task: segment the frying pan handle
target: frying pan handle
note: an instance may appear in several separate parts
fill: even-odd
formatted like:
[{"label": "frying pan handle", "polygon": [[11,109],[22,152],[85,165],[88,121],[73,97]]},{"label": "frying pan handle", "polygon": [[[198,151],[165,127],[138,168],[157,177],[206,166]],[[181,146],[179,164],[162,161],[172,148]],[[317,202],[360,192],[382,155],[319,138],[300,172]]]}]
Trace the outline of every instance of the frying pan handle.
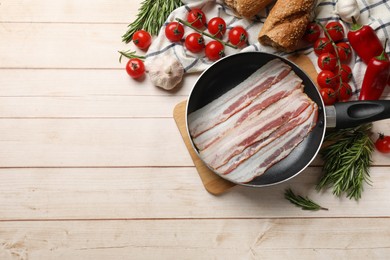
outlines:
[{"label": "frying pan handle", "polygon": [[[326,111],[335,111],[335,123],[334,127],[341,129],[342,128],[356,127],[362,124],[380,120],[390,118],[390,100],[379,100],[375,101],[362,101],[340,102],[335,104],[334,108],[326,108]],[[333,120],[328,120],[331,122]],[[328,126],[332,127],[331,125]]]}]

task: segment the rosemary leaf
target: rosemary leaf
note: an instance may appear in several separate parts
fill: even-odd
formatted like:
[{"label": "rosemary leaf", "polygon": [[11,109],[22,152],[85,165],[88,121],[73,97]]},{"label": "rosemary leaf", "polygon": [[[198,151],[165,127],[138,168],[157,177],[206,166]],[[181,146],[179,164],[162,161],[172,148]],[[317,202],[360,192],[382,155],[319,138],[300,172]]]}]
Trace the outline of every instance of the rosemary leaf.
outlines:
[{"label": "rosemary leaf", "polygon": [[137,58],[142,60],[145,59],[145,56],[139,55],[136,54],[136,51],[133,51],[129,50],[127,51],[117,51],[120,53],[119,62],[121,62],[123,56],[129,58],[129,59],[133,58]]},{"label": "rosemary leaf", "polygon": [[122,36],[122,40],[128,44],[132,39],[133,34],[138,30],[143,29],[147,31],[152,35],[157,35],[160,29],[172,11],[181,6],[182,4],[181,0],[144,0],[138,10],[137,18],[132,22],[128,25],[128,29],[124,35]]},{"label": "rosemary leaf", "polygon": [[311,210],[315,211],[320,210],[329,210],[326,208],[324,208],[319,205],[307,197],[302,197],[304,196],[294,194],[294,192],[289,188],[288,190],[287,188],[284,195],[287,200],[288,200],[292,203],[299,207],[300,207],[304,210]]},{"label": "rosemary leaf", "polygon": [[334,196],[341,197],[344,193],[350,199],[354,198],[356,200],[360,200],[363,190],[364,183],[371,184],[369,170],[372,162],[371,158],[374,147],[374,145],[370,137],[372,124],[365,124],[355,128],[351,128],[333,131],[326,135],[325,142],[330,142],[330,144],[322,149],[320,153],[324,160],[323,172],[324,174],[317,185],[317,190],[332,187]]}]

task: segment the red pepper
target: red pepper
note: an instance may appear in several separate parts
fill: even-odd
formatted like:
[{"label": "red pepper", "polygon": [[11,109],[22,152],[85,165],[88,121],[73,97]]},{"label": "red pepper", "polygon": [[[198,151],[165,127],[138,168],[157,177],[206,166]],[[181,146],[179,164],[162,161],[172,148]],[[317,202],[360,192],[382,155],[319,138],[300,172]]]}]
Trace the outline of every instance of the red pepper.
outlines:
[{"label": "red pepper", "polygon": [[357,23],[354,17],[352,16],[353,24],[350,30],[347,35],[350,44],[357,54],[357,55],[361,57],[363,61],[367,64],[370,62],[371,58],[375,57],[379,55],[383,52],[383,47],[381,42],[375,32],[370,26],[357,24]]},{"label": "red pepper", "polygon": [[387,85],[390,86],[390,76],[389,76]]},{"label": "red pepper", "polygon": [[367,68],[365,73],[359,98],[359,100],[378,100],[382,94],[385,87],[386,87],[388,80],[390,76],[390,62],[385,52],[386,47],[388,38],[385,42],[385,48],[380,55],[375,57],[371,59],[367,65]]}]

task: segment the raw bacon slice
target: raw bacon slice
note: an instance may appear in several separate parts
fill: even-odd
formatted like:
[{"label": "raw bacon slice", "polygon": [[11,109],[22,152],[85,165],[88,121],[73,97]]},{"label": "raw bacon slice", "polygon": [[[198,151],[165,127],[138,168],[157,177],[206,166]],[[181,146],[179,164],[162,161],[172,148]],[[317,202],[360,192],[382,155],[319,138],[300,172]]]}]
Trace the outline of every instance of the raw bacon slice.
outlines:
[{"label": "raw bacon slice", "polygon": [[230,130],[236,127],[244,121],[260,113],[264,109],[270,105],[285,97],[291,93],[296,89],[304,87],[301,85],[302,81],[293,71],[289,71],[291,72],[283,79],[277,83],[273,85],[266,91],[261,95],[256,98],[252,103],[245,108],[235,114],[227,120],[217,125],[201,134],[193,139],[196,146],[200,151],[205,149],[218,140]]},{"label": "raw bacon slice", "polygon": [[317,118],[317,109],[310,116],[309,120],[286,133],[282,136],[261,149],[256,153],[228,174],[224,175],[224,177],[234,182],[241,183],[246,183],[252,180],[256,177],[262,174],[273,165],[288,156],[297,145],[302,142],[316,124]]},{"label": "raw bacon slice", "polygon": [[234,156],[242,152],[247,147],[260,140],[269,136],[274,131],[292,118],[296,117],[306,109],[313,102],[300,89],[293,92],[293,93],[273,104],[263,111],[257,116],[244,122],[238,127],[235,128],[212,145],[200,152],[200,155],[203,159],[211,168],[215,169],[221,166]]},{"label": "raw bacon slice", "polygon": [[258,96],[266,90],[272,85],[280,81],[291,71],[291,67],[279,59],[274,59],[263,66],[238,85],[223,95],[205,106],[188,115],[188,119],[189,131],[192,137],[195,137],[206,131],[216,125],[224,121],[248,105]]},{"label": "raw bacon slice", "polygon": [[311,106],[307,107],[305,111],[304,111],[298,116],[292,119],[272,133],[269,137],[261,140],[255,143],[248,147],[241,153],[237,155],[230,159],[227,163],[215,170],[218,174],[227,174],[236,168],[247,159],[260,150],[261,148],[284,135],[287,132],[291,130],[299,125],[303,123],[311,117],[313,113],[317,113],[317,106],[314,102]]}]

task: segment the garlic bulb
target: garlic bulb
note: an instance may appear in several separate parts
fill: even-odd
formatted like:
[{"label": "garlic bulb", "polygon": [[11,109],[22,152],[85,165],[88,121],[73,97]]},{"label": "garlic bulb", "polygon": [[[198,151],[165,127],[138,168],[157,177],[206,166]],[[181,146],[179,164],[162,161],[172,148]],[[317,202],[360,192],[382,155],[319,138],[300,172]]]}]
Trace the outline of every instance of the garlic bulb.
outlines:
[{"label": "garlic bulb", "polygon": [[360,12],[358,4],[356,0],[338,0],[338,2],[336,4],[336,14],[338,14],[343,21],[350,23],[352,23],[352,17],[354,17],[357,21],[360,16]]},{"label": "garlic bulb", "polygon": [[170,55],[165,55],[161,57],[157,57],[150,62],[148,70],[151,82],[156,86],[160,87],[167,90],[171,90],[172,89],[181,82],[184,72],[182,64],[175,58]]}]

